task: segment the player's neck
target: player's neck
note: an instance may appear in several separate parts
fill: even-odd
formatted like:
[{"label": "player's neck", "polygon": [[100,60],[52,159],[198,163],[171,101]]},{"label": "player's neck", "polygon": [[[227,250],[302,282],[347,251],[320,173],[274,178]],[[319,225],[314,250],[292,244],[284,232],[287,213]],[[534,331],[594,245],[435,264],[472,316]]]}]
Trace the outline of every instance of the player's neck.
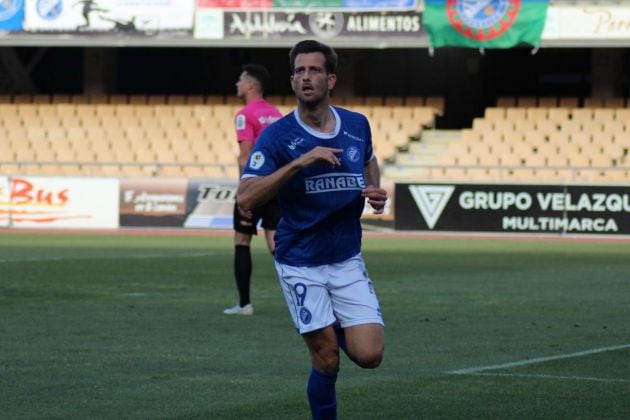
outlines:
[{"label": "player's neck", "polygon": [[335,116],[331,110],[329,105],[327,102],[323,102],[312,108],[302,104],[298,104],[298,111],[301,120],[310,127],[322,133],[330,133],[334,131],[336,127],[336,121]]},{"label": "player's neck", "polygon": [[245,104],[248,104],[254,101],[258,100],[263,99],[263,96],[260,94],[256,92],[249,92],[244,95],[244,100]]}]

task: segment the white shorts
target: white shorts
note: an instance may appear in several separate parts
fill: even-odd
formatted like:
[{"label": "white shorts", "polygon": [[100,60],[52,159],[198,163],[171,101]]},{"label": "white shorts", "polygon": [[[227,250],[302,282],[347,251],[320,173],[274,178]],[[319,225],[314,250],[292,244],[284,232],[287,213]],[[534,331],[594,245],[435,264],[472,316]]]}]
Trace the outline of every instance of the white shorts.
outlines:
[{"label": "white shorts", "polygon": [[361,253],[347,260],[339,263],[312,267],[297,267],[275,263],[280,283],[283,290],[288,307],[297,330],[301,334],[317,330],[338,323],[342,328],[371,323],[384,325],[378,301],[361,255]]}]

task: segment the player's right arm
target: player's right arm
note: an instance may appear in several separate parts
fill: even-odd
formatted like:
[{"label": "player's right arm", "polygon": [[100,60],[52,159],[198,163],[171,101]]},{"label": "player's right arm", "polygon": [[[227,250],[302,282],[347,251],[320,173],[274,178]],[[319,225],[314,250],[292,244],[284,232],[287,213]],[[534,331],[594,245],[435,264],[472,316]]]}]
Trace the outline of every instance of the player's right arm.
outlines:
[{"label": "player's right arm", "polygon": [[237,159],[239,168],[239,174],[242,174],[250,155],[253,148],[254,143],[251,141],[241,141],[237,144],[239,144],[239,154]]},{"label": "player's right arm", "polygon": [[341,149],[332,148],[317,146],[305,154],[283,166],[268,175],[247,177],[240,180],[237,192],[237,201],[239,206],[245,210],[249,210],[257,207],[268,201],[275,196],[283,185],[302,169],[318,163],[329,163],[333,167],[340,166],[340,160],[336,155],[344,151]]}]

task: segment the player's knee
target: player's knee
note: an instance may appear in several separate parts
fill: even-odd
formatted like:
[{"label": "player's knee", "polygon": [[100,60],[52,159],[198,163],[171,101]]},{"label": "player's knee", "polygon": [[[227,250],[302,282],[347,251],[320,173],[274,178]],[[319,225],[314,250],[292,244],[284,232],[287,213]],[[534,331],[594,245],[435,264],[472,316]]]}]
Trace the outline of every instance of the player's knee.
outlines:
[{"label": "player's knee", "polygon": [[324,349],[323,348],[318,351],[312,355],[313,363],[314,367],[323,372],[330,373],[337,372],[339,369],[339,350],[332,349],[328,348]]},{"label": "player's knee", "polygon": [[353,358],[357,365],[362,368],[369,369],[374,369],[380,366],[383,359],[383,348],[379,349],[363,349]]}]

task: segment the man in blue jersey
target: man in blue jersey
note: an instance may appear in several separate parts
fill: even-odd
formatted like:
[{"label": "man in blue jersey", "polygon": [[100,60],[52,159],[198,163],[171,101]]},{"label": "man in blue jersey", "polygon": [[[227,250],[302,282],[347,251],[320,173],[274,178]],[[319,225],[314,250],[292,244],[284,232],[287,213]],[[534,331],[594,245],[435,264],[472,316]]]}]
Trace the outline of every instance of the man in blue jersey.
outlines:
[{"label": "man in blue jersey", "polygon": [[366,199],[376,212],[382,212],[387,199],[386,191],[380,187],[380,171],[372,149],[370,126],[365,116],[330,105],[330,94],[336,83],[337,56],[333,49],[316,41],[306,40],[296,44],[290,52],[291,84],[297,100],[297,109],[266,129],[257,141],[240,181],[237,194],[239,206],[246,209],[254,208],[274,196],[278,195],[282,216],[276,231],[276,269],[294,323],[310,351],[312,366],[307,391],[313,419],[335,419],[337,408],[335,386],[340,363],[340,348],[358,365],[365,368],[376,368],[381,364],[384,348],[384,328],[378,301],[361,255],[361,228],[360,219]]}]

